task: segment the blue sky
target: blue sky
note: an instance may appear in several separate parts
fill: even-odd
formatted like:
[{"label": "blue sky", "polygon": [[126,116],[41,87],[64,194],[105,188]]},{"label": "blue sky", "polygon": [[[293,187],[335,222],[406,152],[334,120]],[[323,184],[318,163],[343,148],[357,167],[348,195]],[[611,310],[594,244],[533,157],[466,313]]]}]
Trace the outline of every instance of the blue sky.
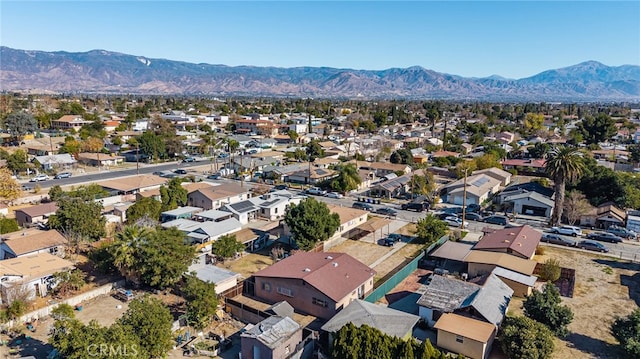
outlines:
[{"label": "blue sky", "polygon": [[512,78],[528,77],[545,70],[573,65],[588,60],[595,60],[611,66],[627,64],[640,65],[640,2],[550,1],[443,2],[433,1],[394,2],[372,1],[288,1],[284,2],[163,1],[59,1],[0,0],[0,44],[17,49],[78,52],[101,49],[148,57],[200,63],[288,67],[301,66],[321,66],[376,70],[417,65],[440,72],[472,77],[483,77],[495,74]]}]

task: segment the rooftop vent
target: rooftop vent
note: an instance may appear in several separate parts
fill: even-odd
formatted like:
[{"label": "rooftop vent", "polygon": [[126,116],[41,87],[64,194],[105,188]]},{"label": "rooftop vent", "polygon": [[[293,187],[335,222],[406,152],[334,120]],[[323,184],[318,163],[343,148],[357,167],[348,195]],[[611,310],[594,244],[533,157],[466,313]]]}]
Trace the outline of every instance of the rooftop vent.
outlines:
[{"label": "rooftop vent", "polygon": [[338,267],[338,263],[336,262],[334,262],[332,263],[333,267]]},{"label": "rooftop vent", "polygon": [[305,272],[309,272],[312,271],[308,268],[304,268],[303,271]]},{"label": "rooftop vent", "polygon": [[327,256],[326,258],[327,260],[331,260],[334,258],[331,256]]}]

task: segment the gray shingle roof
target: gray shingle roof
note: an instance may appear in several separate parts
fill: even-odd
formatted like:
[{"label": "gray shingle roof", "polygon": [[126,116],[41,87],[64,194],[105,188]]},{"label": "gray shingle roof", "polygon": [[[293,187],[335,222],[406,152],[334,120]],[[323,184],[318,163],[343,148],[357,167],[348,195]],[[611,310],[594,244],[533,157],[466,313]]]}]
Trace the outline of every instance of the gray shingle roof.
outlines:
[{"label": "gray shingle roof", "polygon": [[463,304],[471,295],[479,290],[481,287],[475,284],[445,277],[444,276],[434,275],[425,291],[417,302],[418,305],[444,312],[451,312],[463,306]]},{"label": "gray shingle roof", "polygon": [[283,342],[290,337],[300,329],[299,324],[289,317],[272,316],[272,317],[267,318],[244,332],[241,337],[255,338],[271,349],[275,349]]},{"label": "gray shingle roof", "polygon": [[513,294],[513,290],[508,286],[494,274],[490,274],[481,289],[473,297],[470,304],[477,312],[489,322],[497,326],[499,326],[505,316],[511,298]]},{"label": "gray shingle roof", "polygon": [[408,333],[410,333],[415,325],[420,320],[418,316],[393,309],[361,300],[355,300],[329,320],[321,329],[328,332],[336,332],[341,328],[348,323],[352,323],[356,326],[367,325],[371,327],[376,328],[386,334],[402,338]]}]

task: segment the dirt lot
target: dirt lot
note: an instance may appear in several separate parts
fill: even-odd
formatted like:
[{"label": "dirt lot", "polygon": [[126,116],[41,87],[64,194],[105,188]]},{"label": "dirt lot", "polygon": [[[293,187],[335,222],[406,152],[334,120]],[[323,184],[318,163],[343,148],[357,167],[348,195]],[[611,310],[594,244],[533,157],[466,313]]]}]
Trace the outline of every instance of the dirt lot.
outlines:
[{"label": "dirt lot", "polygon": [[[609,328],[616,316],[625,316],[632,312],[640,303],[640,265],[620,262],[612,258],[553,247],[545,247],[545,255],[535,257],[535,261],[542,262],[549,258],[557,259],[563,267],[568,267],[576,270],[576,284],[573,298],[563,298],[563,303],[570,307],[574,314],[574,320],[569,326],[570,335],[563,340],[556,340],[555,358],[620,358],[624,357],[614,346],[617,342],[609,332]],[[522,300],[515,298],[508,309],[513,313],[522,313],[521,305]]]},{"label": "dirt lot", "polygon": [[415,244],[407,244],[404,246],[395,253],[385,260],[373,268],[377,271],[377,275],[373,278],[376,281],[381,278],[382,278],[394,269],[400,265],[404,262],[415,258],[417,252],[424,246]]},{"label": "dirt lot", "polygon": [[223,263],[218,263],[217,266],[239,273],[245,278],[249,278],[252,274],[269,266],[273,264],[273,260],[268,256],[254,253],[249,254],[245,255],[241,258],[232,260],[227,260]]},{"label": "dirt lot", "polygon": [[393,248],[371,243],[351,240],[346,240],[346,241],[337,246],[331,248],[330,251],[333,252],[345,253],[355,258],[366,265],[370,265],[384,255],[392,250]]}]

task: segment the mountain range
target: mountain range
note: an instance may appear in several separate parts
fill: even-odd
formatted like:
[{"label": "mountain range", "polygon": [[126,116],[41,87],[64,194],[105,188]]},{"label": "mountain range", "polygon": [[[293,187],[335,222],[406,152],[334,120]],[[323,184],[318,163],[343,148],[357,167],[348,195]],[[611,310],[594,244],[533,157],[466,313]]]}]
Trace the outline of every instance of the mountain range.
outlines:
[{"label": "mountain range", "polygon": [[628,65],[613,67],[594,61],[589,61],[563,68],[550,70],[523,79],[508,79],[495,75],[485,78],[470,78],[437,72],[417,66],[382,70],[360,70],[323,67],[302,67],[288,68],[199,64],[137,56],[101,50],[82,52],[51,52],[23,50],[0,46],[0,91],[28,91],[32,93],[74,93],[192,95],[270,97],[297,97],[367,99],[442,99],[447,100],[580,102],[603,101],[640,101],[640,66]]}]

